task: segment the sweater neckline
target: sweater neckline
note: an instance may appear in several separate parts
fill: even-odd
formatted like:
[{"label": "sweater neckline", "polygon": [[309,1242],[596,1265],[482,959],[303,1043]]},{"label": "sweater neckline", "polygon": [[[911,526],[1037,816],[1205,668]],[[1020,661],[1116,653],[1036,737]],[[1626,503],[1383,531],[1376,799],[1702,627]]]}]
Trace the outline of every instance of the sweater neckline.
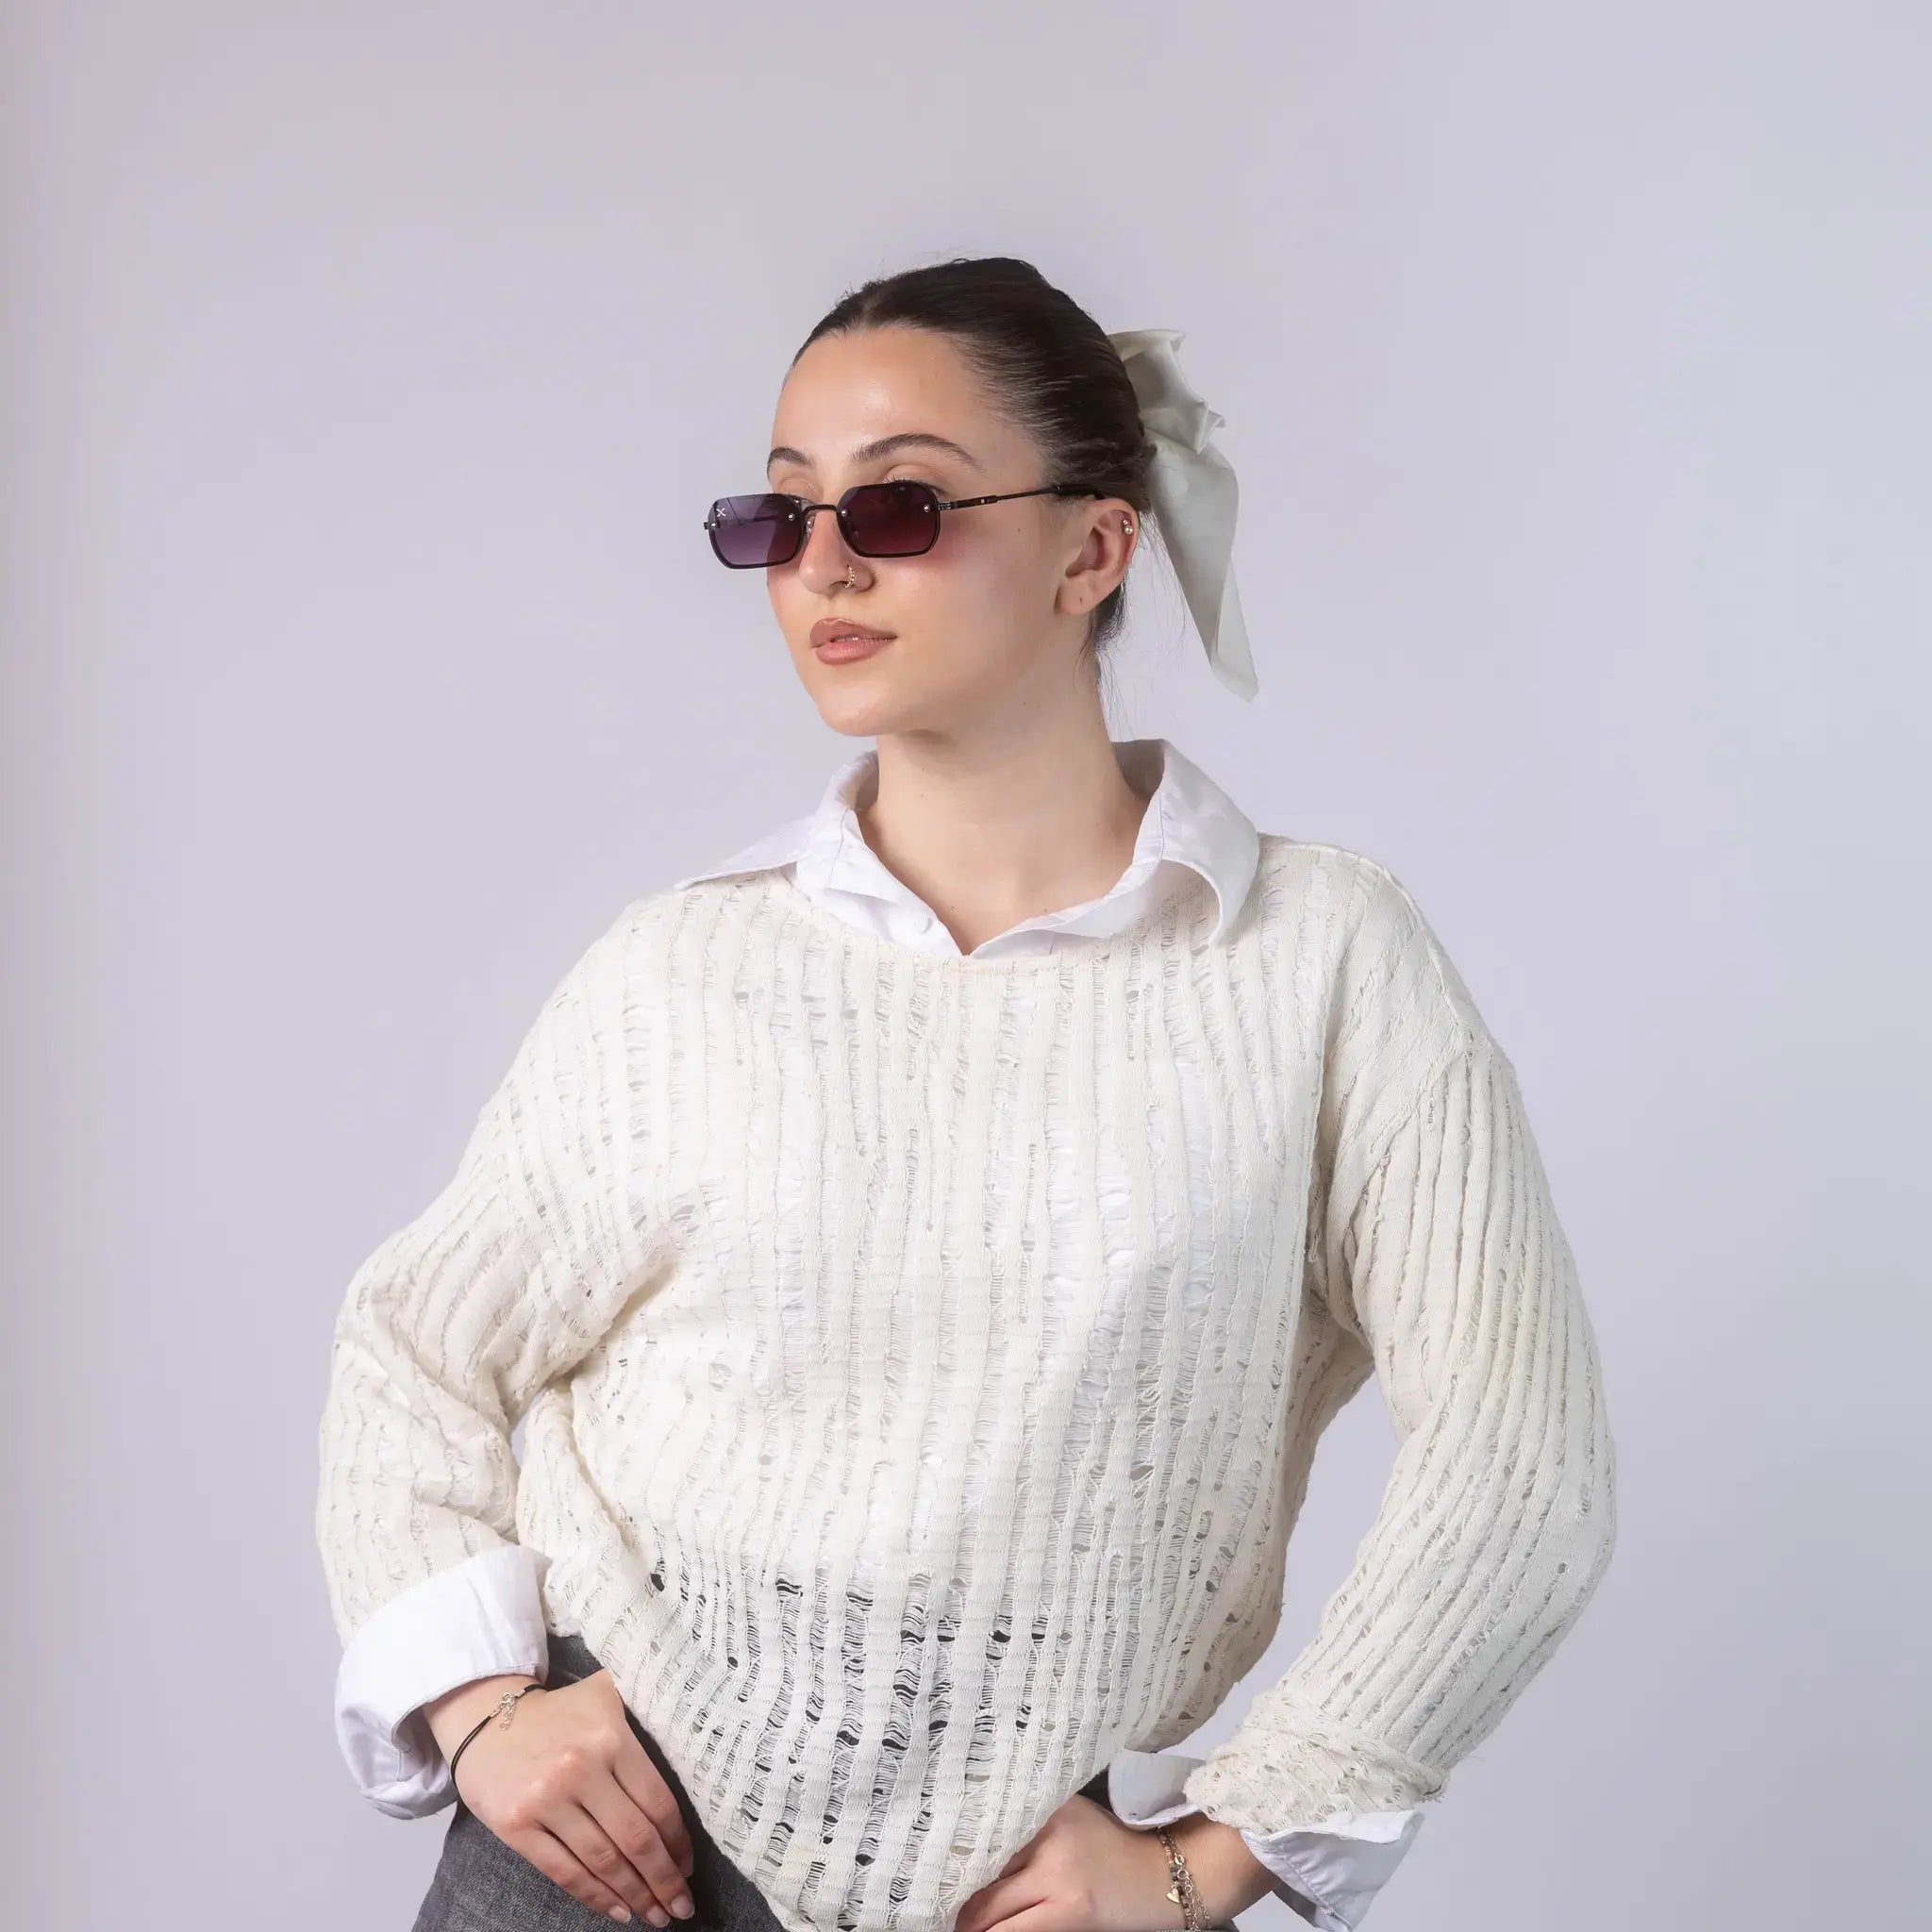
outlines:
[{"label": "sweater neckline", "polygon": [[[1054,948],[984,957],[967,954],[940,955],[886,937],[841,919],[780,868],[767,874],[764,882],[789,905],[793,917],[841,945],[874,960],[890,958],[943,974],[1002,976],[1063,970],[1083,957],[1098,958],[1137,944],[1159,943],[1159,931],[1173,910],[1175,898],[1196,893],[1215,905],[1213,889],[1201,874],[1189,870],[1185,881],[1145,907],[1130,923],[1113,933],[1084,935],[1076,949]],[[1182,942],[1202,915],[1199,908],[1180,914],[1175,935]]]}]

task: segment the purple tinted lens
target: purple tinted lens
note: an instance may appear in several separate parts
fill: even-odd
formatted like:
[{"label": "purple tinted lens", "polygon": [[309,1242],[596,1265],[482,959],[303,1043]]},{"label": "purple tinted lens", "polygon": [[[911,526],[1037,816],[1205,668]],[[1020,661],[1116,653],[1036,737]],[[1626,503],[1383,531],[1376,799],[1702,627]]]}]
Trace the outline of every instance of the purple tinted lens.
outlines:
[{"label": "purple tinted lens", "polygon": [[939,525],[938,496],[928,486],[909,481],[855,487],[845,497],[841,516],[844,533],[852,547],[864,556],[919,555],[933,545]]},{"label": "purple tinted lens", "polygon": [[741,568],[772,565],[789,560],[799,549],[803,524],[796,498],[781,493],[759,493],[724,497],[713,504],[708,528],[714,553],[728,566]]}]

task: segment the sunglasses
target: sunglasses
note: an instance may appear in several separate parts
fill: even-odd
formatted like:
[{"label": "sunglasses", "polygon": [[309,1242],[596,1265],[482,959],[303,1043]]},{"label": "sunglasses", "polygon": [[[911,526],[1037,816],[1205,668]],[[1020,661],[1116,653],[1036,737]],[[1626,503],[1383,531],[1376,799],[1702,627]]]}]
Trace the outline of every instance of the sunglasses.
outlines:
[{"label": "sunglasses", "polygon": [[942,512],[1041,494],[1096,496],[1107,492],[1066,484],[965,499],[942,500],[929,485],[908,480],[852,486],[836,504],[809,502],[797,494],[768,492],[723,497],[714,501],[704,522],[714,553],[725,566],[736,569],[774,566],[791,561],[801,552],[814,510],[833,508],[844,543],[856,554],[872,558],[923,555],[937,542]]}]

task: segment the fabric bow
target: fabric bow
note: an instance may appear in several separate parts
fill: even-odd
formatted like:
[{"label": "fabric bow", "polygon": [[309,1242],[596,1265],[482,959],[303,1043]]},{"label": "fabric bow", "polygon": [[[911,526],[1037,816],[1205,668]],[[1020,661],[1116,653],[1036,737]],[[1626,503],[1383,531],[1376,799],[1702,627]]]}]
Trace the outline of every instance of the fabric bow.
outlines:
[{"label": "fabric bow", "polygon": [[1108,334],[1132,380],[1144,427],[1158,448],[1149,481],[1154,509],[1184,595],[1216,676],[1244,698],[1252,700],[1258,689],[1232,567],[1231,551],[1238,507],[1238,482],[1231,465],[1210,438],[1226,420],[1191,388],[1176,356],[1184,332],[1169,329],[1141,329]]}]

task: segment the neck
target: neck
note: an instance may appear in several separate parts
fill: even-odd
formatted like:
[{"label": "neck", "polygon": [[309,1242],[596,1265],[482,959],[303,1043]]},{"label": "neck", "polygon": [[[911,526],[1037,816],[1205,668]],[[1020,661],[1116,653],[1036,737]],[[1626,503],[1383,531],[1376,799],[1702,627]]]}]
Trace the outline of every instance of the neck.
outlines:
[{"label": "neck", "polygon": [[1062,721],[1050,734],[1004,731],[996,743],[917,734],[880,736],[875,784],[854,801],[861,832],[882,863],[931,907],[964,953],[1021,921],[1102,896],[1119,880],[1131,859],[1154,781],[1139,791],[1124,772],[1103,720],[1096,711],[1091,726],[1070,733]]}]

